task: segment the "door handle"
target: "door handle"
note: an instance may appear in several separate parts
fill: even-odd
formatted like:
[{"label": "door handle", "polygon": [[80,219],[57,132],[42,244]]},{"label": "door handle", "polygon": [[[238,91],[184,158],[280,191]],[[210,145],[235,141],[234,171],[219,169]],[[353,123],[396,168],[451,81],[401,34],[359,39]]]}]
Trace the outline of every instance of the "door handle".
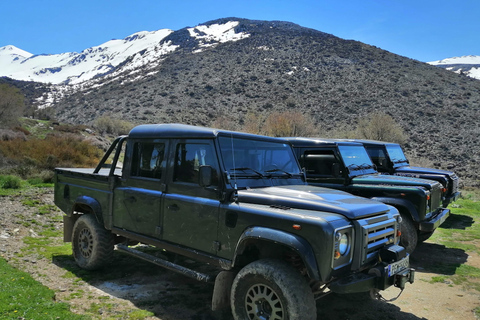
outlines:
[{"label": "door handle", "polygon": [[176,204],[172,204],[174,205],[169,205],[167,208],[172,211],[178,211],[180,209],[178,205]]},{"label": "door handle", "polygon": [[133,203],[137,201],[135,197],[134,196],[130,196],[126,198],[125,197],[125,201],[132,203]]}]

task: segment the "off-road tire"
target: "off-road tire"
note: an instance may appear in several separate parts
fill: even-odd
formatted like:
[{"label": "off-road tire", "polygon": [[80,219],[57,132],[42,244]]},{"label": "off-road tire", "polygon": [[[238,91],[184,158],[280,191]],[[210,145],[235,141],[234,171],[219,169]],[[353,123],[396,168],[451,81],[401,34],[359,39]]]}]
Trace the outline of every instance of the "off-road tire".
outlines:
[{"label": "off-road tire", "polygon": [[400,245],[405,248],[407,253],[410,254],[414,251],[418,243],[418,234],[411,217],[405,213],[401,212],[402,221],[400,225],[401,236],[400,239]]},{"label": "off-road tire", "polygon": [[112,260],[114,248],[114,237],[111,233],[98,223],[93,214],[84,214],[75,222],[72,237],[72,249],[74,258],[78,266],[87,270],[93,270],[101,268]]},{"label": "off-road tire", "polygon": [[232,313],[235,320],[314,320],[317,318],[316,311],[316,306],[313,294],[306,280],[299,272],[286,262],[280,260],[270,259],[263,259],[251,263],[244,267],[236,276],[233,282],[231,293],[231,303]]},{"label": "off-road tire", "polygon": [[428,239],[433,235],[434,231],[429,231],[431,232],[426,232],[418,233],[418,244],[420,244],[427,240]]}]

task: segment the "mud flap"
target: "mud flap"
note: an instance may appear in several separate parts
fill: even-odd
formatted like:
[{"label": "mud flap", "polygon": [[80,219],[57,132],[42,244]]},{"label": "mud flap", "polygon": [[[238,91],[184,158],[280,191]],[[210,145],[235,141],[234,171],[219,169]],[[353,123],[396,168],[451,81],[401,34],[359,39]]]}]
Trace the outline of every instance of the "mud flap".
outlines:
[{"label": "mud flap", "polygon": [[215,282],[212,299],[212,311],[218,311],[226,309],[230,307],[230,297],[231,287],[235,276],[235,272],[231,271],[221,271],[216,277]]}]

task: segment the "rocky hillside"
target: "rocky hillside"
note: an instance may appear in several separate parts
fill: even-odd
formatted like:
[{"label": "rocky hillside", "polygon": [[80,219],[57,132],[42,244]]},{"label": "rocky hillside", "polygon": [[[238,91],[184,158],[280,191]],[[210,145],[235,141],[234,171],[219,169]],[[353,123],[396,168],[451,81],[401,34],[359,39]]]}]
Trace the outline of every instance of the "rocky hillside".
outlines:
[{"label": "rocky hillside", "polygon": [[264,116],[273,111],[297,110],[312,119],[319,129],[319,134],[330,134],[338,130],[354,129],[358,120],[374,111],[382,111],[392,116],[404,129],[408,136],[407,152],[411,157],[426,159],[432,166],[451,169],[457,172],[468,185],[479,185],[480,156],[478,152],[480,146],[478,122],[480,117],[480,81],[433,66],[410,59],[355,41],[349,41],[318,31],[301,27],[292,23],[257,21],[230,18],[208,22],[203,25],[223,24],[233,20],[238,21],[235,32],[249,35],[237,41],[201,43],[187,28],[173,32],[163,40],[178,47],[153,68],[138,68],[134,77],[130,73],[107,79],[98,78],[95,84],[63,92],[53,105],[55,114],[59,120],[75,123],[90,123],[103,114],[139,123],[177,122],[206,126],[210,126],[219,117],[230,119],[241,129],[248,113]]}]

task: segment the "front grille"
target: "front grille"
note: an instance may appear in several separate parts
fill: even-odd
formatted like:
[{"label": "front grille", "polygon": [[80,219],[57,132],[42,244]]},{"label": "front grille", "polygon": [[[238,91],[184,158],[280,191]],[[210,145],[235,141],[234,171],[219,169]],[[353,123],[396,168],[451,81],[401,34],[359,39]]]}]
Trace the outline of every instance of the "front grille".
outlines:
[{"label": "front grille", "polygon": [[378,253],[380,249],[386,245],[391,244],[393,239],[395,239],[396,229],[396,219],[387,215],[377,217],[374,217],[366,219],[358,220],[361,226],[361,235],[359,240],[363,245],[363,249],[360,255],[360,266],[367,264],[378,259]]},{"label": "front grille", "polygon": [[430,205],[430,210],[434,212],[440,207],[442,206],[442,197],[441,186],[442,185],[438,184],[437,185],[433,187],[430,196],[431,196]]}]

